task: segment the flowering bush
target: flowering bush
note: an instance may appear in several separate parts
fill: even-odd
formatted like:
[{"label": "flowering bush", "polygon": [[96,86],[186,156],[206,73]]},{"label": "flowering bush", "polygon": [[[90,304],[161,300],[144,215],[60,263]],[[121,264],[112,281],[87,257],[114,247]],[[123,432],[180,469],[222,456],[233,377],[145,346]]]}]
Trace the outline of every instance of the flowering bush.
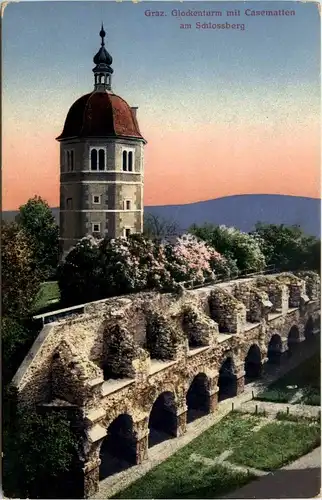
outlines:
[{"label": "flowering bush", "polygon": [[59,283],[63,302],[67,305],[100,299],[111,296],[146,290],[158,290],[171,291],[176,290],[179,282],[192,280],[197,283],[201,283],[206,279],[214,277],[217,269],[229,271],[229,266],[225,258],[203,241],[199,241],[195,236],[187,234],[177,239],[174,244],[155,242],[141,235],[135,234],[127,238],[123,238],[95,240],[91,237],[83,238],[69,253],[59,270]]},{"label": "flowering bush", "polygon": [[263,269],[266,264],[264,255],[262,251],[263,246],[263,242],[259,235],[245,233],[233,227],[205,225],[201,227],[195,226],[191,228],[192,233],[202,239],[218,251],[229,260],[231,264],[236,266],[241,271],[258,271]]},{"label": "flowering bush", "polygon": [[191,234],[186,234],[176,239],[175,245],[167,244],[165,250],[168,262],[167,267],[176,282],[185,281],[193,281],[201,284],[204,280],[216,277],[214,271],[217,263],[224,263],[225,259],[213,248],[203,241]]}]

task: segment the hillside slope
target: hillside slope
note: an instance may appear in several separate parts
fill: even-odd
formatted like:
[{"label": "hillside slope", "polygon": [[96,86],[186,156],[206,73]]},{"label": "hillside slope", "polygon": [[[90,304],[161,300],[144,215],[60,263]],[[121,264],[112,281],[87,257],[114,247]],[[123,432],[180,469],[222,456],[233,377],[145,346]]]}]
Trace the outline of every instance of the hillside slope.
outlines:
[{"label": "hillside slope", "polygon": [[[193,223],[200,225],[205,223],[222,224],[229,226],[234,226],[243,231],[251,231],[258,221],[275,224],[298,225],[303,229],[305,233],[320,237],[321,200],[317,199],[293,196],[279,195],[237,195],[183,205],[145,206],[145,212],[176,222],[181,231],[187,230]],[[4,211],[1,216],[5,220],[13,220],[18,211]],[[58,223],[59,208],[53,208],[53,213]]]}]

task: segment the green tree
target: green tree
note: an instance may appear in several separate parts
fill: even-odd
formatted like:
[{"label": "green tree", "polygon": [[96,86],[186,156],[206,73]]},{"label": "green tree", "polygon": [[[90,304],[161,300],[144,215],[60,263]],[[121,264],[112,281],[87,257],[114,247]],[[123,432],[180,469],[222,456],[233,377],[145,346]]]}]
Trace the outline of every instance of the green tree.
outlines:
[{"label": "green tree", "polygon": [[55,271],[58,265],[59,251],[59,229],[48,203],[39,196],[36,196],[28,200],[28,202],[20,207],[16,220],[19,225],[29,237],[31,241],[38,274],[44,280],[48,279]]},{"label": "green tree", "polygon": [[304,234],[300,227],[296,226],[292,226],[258,223],[253,234],[259,236],[262,242],[262,249],[268,264],[274,265],[281,270],[289,270],[308,269],[320,271],[320,241],[316,238],[312,236],[308,236]]},{"label": "green tree", "polygon": [[78,442],[69,421],[62,411],[48,414],[39,414],[34,410],[17,410],[16,405],[10,400],[11,396],[8,390],[4,397],[3,419],[3,485],[5,495],[9,497],[32,498],[54,498],[59,492],[59,482],[64,487],[67,472],[71,469],[75,460]]},{"label": "green tree", "polygon": [[25,233],[16,223],[2,223],[1,242],[2,286],[2,315],[14,317],[16,319],[28,317],[40,287],[40,282],[38,274],[36,272],[32,244],[29,237]]},{"label": "green tree", "polygon": [[190,229],[190,232],[205,241],[214,248],[230,262],[232,269],[234,265],[239,271],[244,272],[260,271],[264,268],[266,264],[264,255],[261,248],[262,243],[257,235],[250,235],[240,231],[233,227],[227,227],[223,225],[219,226],[215,226],[211,224],[206,224],[202,226],[193,225]]}]

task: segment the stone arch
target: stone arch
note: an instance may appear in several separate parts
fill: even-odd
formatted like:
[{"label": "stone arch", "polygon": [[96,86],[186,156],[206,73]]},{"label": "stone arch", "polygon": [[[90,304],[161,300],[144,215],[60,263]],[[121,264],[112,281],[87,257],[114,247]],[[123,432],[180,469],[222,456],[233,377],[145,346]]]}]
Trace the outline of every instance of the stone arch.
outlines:
[{"label": "stone arch", "polygon": [[245,383],[251,382],[253,380],[261,376],[261,371],[262,367],[261,358],[261,352],[259,346],[256,344],[252,344],[249,348],[247,354],[245,358],[244,371],[245,369]]},{"label": "stone arch", "polygon": [[193,379],[190,385],[186,395],[187,413],[187,423],[191,422],[204,415],[209,413],[210,409],[210,381],[205,373],[198,373]]},{"label": "stone arch", "polygon": [[295,325],[293,325],[289,331],[287,340],[288,350],[289,354],[292,354],[295,350],[297,346],[300,341],[300,335],[298,327]]},{"label": "stone arch", "polygon": [[310,316],[306,322],[304,329],[304,334],[305,340],[311,340],[314,336],[314,322],[312,316]]},{"label": "stone arch", "polygon": [[219,392],[218,393],[218,401],[221,401],[225,399],[233,397],[237,395],[237,381],[236,372],[233,359],[230,355],[224,359],[221,365],[219,370],[218,383]]},{"label": "stone arch", "polygon": [[120,471],[128,468],[136,464],[136,444],[137,442],[136,435],[133,429],[133,419],[129,414],[123,413],[114,419],[107,428],[107,434],[101,445],[100,452],[100,457],[101,461],[99,473],[99,479],[101,480]]},{"label": "stone arch", "polygon": [[274,364],[278,364],[280,360],[282,353],[282,340],[280,335],[278,334],[273,334],[269,341],[268,348],[267,352],[268,362]]},{"label": "stone arch", "polygon": [[167,391],[160,394],[154,402],[149,417],[149,448],[165,440],[176,436],[178,423],[177,420],[177,406],[175,396],[173,392]]}]

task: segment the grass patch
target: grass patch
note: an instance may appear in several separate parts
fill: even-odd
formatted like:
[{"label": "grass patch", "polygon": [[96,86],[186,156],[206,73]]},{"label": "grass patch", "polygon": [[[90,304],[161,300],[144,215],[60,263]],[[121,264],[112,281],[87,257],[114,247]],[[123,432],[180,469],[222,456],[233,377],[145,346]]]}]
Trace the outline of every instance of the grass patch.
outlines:
[{"label": "grass patch", "polygon": [[129,499],[142,498],[155,498],[159,499],[172,498],[214,498],[222,495],[240,487],[256,477],[247,473],[236,471],[232,471],[218,464],[218,465],[211,467],[188,460],[183,460],[180,451],[169,459],[147,473],[146,475],[112,498],[125,498]]},{"label": "grass patch", "polygon": [[42,312],[46,312],[44,311],[52,308],[56,310],[60,300],[60,292],[59,287],[57,281],[52,281],[50,282],[45,282],[41,284],[33,309],[34,314]]},{"label": "grass patch", "polygon": [[287,403],[289,400],[295,393],[297,389],[292,391],[284,391],[280,389],[268,388],[262,392],[257,395],[254,399],[260,401],[264,401],[280,403]]},{"label": "grass patch", "polygon": [[321,394],[319,389],[311,387],[304,389],[302,398],[301,396],[299,403],[309,405],[316,406],[320,406],[321,402]]},{"label": "grass patch", "polygon": [[320,444],[320,426],[302,422],[295,425],[290,422],[272,422],[263,427],[249,438],[241,442],[235,449],[233,455],[228,459],[232,462],[268,471],[276,469],[309,452]]},{"label": "grass patch", "polygon": [[280,421],[304,422],[308,422],[317,423],[321,421],[321,415],[319,412],[319,416],[315,417],[305,416],[301,415],[297,415],[285,412],[279,411],[281,412],[278,412],[275,418]]},{"label": "grass patch", "polygon": [[297,391],[301,390],[302,394],[294,403],[308,404],[313,405],[320,405],[320,352],[318,352],[313,356],[306,360],[298,366],[273,383],[266,389],[257,395],[254,399],[262,401],[267,401],[283,403],[288,403]]},{"label": "grass patch", "polygon": [[234,454],[228,457],[230,462],[269,471],[282,466],[310,451],[320,444],[320,428],[318,424],[313,422],[269,422],[254,434],[253,427],[264,419],[253,415],[242,415],[237,411],[231,413],[224,419],[214,425],[164,462],[157,466],[124,490],[116,494],[113,498],[152,498],[156,499],[171,498],[213,498],[220,497],[248,483],[254,476],[248,473],[229,469],[219,464],[208,466],[190,459],[191,454],[195,453],[208,458],[214,458],[230,448]]},{"label": "grass patch", "polygon": [[185,454],[187,460],[192,453],[197,453],[208,458],[213,458],[219,455],[225,450],[233,448],[246,438],[250,438],[253,434],[252,430],[255,425],[260,422],[260,415],[257,416],[253,414],[241,417],[237,412],[230,414],[225,418],[207,430],[197,438],[184,447],[181,452]]},{"label": "grass patch", "polygon": [[252,429],[260,419],[252,415],[242,418],[238,412],[234,412],[213,426],[165,461],[150,471],[143,477],[113,497],[114,498],[213,498],[224,494],[249,482],[254,476],[244,472],[232,471],[218,464],[212,467],[191,461],[189,458],[192,453],[196,453],[205,457],[214,458],[227,449],[237,445],[245,436],[250,437],[252,433]]}]

